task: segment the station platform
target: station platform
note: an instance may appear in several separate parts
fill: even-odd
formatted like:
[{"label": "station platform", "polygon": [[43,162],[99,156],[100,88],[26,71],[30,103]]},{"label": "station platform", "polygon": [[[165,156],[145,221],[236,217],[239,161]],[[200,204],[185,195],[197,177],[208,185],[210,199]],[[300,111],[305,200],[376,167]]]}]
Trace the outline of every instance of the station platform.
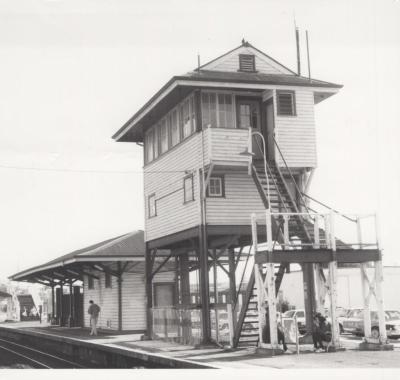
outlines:
[{"label": "station platform", "polygon": [[31,322],[0,324],[0,337],[7,332],[41,340],[48,340],[86,347],[96,348],[119,355],[129,356],[158,365],[163,368],[207,368],[222,369],[226,368],[245,369],[271,369],[344,368],[400,368],[400,342],[395,342],[394,352],[370,352],[357,350],[361,339],[350,336],[342,336],[341,341],[346,351],[331,353],[314,353],[312,345],[300,345],[300,355],[295,354],[295,346],[288,345],[290,353],[267,358],[264,353],[257,353],[255,348],[246,348],[234,350],[210,347],[200,348],[157,340],[141,341],[141,335],[127,332],[120,333],[108,330],[100,330],[98,336],[90,336],[87,328],[72,328],[41,325]]}]

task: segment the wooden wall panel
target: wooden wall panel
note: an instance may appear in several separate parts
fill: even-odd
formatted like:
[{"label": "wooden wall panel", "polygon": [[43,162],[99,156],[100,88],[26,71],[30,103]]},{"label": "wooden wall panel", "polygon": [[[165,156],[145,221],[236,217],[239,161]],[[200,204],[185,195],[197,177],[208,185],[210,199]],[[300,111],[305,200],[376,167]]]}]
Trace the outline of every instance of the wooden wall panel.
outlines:
[{"label": "wooden wall panel", "polygon": [[[296,106],[297,116],[278,116],[276,106],[277,102],[275,92],[275,137],[289,167],[310,167],[314,168],[317,166],[316,139],[314,112],[314,96],[312,90],[302,90],[295,91],[296,99]],[[276,159],[280,167],[285,165],[278,152],[276,152]]]},{"label": "wooden wall panel", "polygon": [[[144,168],[145,219],[145,240],[148,241],[196,226],[200,223],[199,204],[199,195],[198,176],[197,169],[202,166],[202,156],[201,133],[196,133],[183,142],[178,146]],[[194,194],[195,200],[184,204],[183,181],[186,175],[193,172]],[[148,218],[148,204],[147,200],[148,194],[156,193],[157,205],[157,216],[152,218]]]},{"label": "wooden wall panel", "polygon": [[247,173],[239,173],[235,174],[225,174],[225,198],[207,198],[206,204],[207,216],[207,223],[211,225],[250,225],[250,219],[251,213],[256,212],[262,213],[265,209],[253,180]]}]

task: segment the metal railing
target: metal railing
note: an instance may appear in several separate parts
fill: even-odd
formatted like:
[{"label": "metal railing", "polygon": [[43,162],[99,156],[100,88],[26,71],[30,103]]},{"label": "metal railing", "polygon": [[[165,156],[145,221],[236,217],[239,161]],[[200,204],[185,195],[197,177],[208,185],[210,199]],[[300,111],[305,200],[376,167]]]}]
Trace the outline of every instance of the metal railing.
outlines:
[{"label": "metal railing", "polygon": [[[335,218],[336,213],[332,210],[328,213],[304,212],[270,212],[253,214],[252,218],[255,217],[258,222],[264,224],[265,219],[267,225],[279,220],[283,225],[283,244],[279,244],[276,249],[276,237],[267,235],[267,244],[271,244],[272,250],[279,249],[299,249],[312,247],[316,249],[323,248],[332,249],[333,244],[339,249],[343,248],[350,249],[379,249],[378,219],[376,214],[339,214],[342,216],[346,215],[348,220],[355,221],[352,228],[341,219]],[[308,216],[312,218],[313,222],[305,225],[309,232],[310,241],[302,241],[300,236],[296,235],[295,225],[290,224],[289,220]],[[345,231],[348,236],[345,243],[335,235],[335,231]]]}]

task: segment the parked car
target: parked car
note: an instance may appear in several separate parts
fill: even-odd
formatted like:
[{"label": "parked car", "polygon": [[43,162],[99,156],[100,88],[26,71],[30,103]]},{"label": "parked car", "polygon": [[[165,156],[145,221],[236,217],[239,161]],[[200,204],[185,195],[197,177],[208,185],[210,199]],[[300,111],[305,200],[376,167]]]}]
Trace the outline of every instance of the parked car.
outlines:
[{"label": "parked car", "polygon": [[[349,332],[355,335],[360,336],[364,336],[364,322],[363,309],[354,309],[349,315],[343,322],[343,327],[345,332]],[[385,310],[385,319],[386,331],[388,338],[395,339],[400,338],[400,312],[396,310]],[[379,330],[378,315],[377,311],[370,311],[371,319],[371,333],[372,337],[379,338]]]},{"label": "parked car", "polygon": [[298,326],[298,327],[300,334],[306,334],[305,312],[303,309],[296,309],[292,310],[289,310],[284,313],[283,312],[282,319],[289,318],[293,319],[296,315]]},{"label": "parked car", "polygon": [[[347,309],[342,307],[338,307],[336,313],[337,311],[337,318],[339,326],[339,330],[340,334],[346,333],[343,326],[343,323],[349,316],[353,310],[361,310],[359,309]],[[327,322],[331,324],[331,319],[329,315],[330,313],[328,308],[325,308],[325,315],[327,319]]]}]

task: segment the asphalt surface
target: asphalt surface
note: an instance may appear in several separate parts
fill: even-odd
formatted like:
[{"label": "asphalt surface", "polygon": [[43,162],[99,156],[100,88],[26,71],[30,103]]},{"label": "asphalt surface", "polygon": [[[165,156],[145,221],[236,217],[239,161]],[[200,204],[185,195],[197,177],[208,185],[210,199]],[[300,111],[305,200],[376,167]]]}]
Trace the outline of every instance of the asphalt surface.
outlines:
[{"label": "asphalt surface", "polygon": [[57,369],[86,368],[81,365],[47,352],[42,351],[19,342],[13,342],[3,338],[0,338],[0,369],[11,368],[25,368],[30,369],[34,368],[39,369],[48,369],[52,368]]}]

